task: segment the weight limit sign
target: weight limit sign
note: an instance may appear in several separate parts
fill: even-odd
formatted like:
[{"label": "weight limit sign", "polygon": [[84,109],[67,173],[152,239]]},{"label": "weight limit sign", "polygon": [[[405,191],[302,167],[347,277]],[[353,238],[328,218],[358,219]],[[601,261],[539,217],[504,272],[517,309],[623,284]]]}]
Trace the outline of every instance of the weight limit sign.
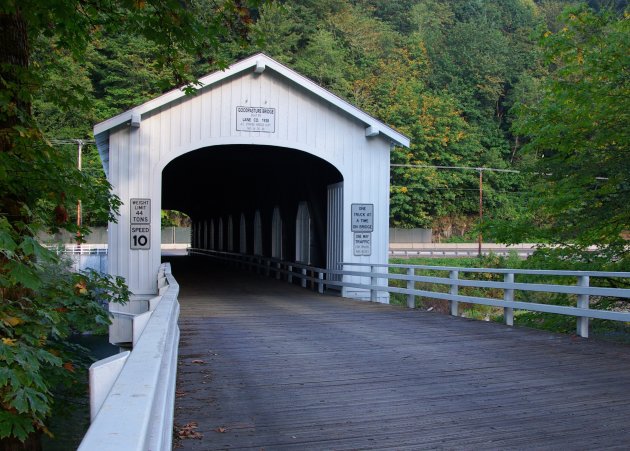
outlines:
[{"label": "weight limit sign", "polygon": [[130,199],[130,250],[150,250],[150,230],[151,208],[151,199],[137,199]]}]

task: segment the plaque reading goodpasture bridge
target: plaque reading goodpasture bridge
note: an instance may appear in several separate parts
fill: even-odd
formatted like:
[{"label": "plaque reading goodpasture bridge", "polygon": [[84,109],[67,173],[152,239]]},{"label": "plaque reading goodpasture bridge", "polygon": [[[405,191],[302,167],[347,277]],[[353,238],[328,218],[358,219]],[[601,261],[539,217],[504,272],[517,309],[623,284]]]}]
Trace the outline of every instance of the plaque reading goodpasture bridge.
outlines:
[{"label": "plaque reading goodpasture bridge", "polygon": [[271,133],[275,133],[275,108],[255,107],[237,106],[236,113],[237,120],[236,129],[239,131],[254,131]]}]

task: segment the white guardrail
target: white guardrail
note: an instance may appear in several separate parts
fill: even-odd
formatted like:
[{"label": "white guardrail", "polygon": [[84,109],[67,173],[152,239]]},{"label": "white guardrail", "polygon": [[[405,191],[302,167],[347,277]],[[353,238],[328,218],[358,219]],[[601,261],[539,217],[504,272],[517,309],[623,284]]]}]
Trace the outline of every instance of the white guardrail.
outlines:
[{"label": "white guardrail", "polygon": [[[145,451],[172,450],[173,421],[179,333],[178,325],[179,309],[178,297],[179,287],[171,272],[170,264],[166,263],[161,265],[158,275],[159,296],[143,303],[146,307],[145,313],[112,312],[115,320],[110,331],[117,335],[112,341],[119,340],[133,342],[133,349],[94,363],[90,369],[90,405],[92,422],[79,448],[80,451]],[[141,301],[130,301],[137,308]],[[127,327],[121,319],[128,319]]]},{"label": "white guardrail", "polygon": [[[442,244],[434,243],[424,244],[420,243],[416,244],[408,244],[390,243],[388,254],[391,258],[435,257],[475,257],[479,255],[479,248],[477,244]],[[531,255],[536,251],[536,245],[520,245],[508,246],[492,244],[483,244],[481,251],[481,255],[491,255],[506,256],[515,255],[521,258],[526,258]]]},{"label": "white guardrail", "polygon": [[66,254],[75,255],[92,255],[96,254],[101,255],[107,255],[108,251],[108,244],[65,244],[61,245],[46,245],[49,249],[58,250]]},{"label": "white guardrail", "polygon": [[[592,296],[630,299],[630,289],[590,286],[590,280],[595,278],[630,279],[630,272],[606,272],[551,270],[533,270],[470,268],[420,265],[341,263],[343,270],[330,270],[266,257],[191,248],[187,251],[192,255],[203,255],[235,263],[242,267],[280,279],[284,277],[291,283],[296,279],[300,279],[303,288],[310,282],[322,294],[327,286],[338,287],[348,287],[369,290],[371,301],[376,301],[380,292],[405,294],[408,308],[415,308],[416,297],[424,297],[449,301],[451,316],[459,315],[459,303],[480,304],[504,308],[504,324],[513,325],[515,309],[575,316],[577,320],[577,336],[588,337],[589,319],[594,318],[624,322],[630,322],[630,312],[591,309],[589,304]],[[575,295],[577,299],[576,307],[514,300],[515,291],[533,293],[542,292]],[[576,278],[577,285],[568,285],[549,283],[515,283],[516,275],[523,275],[565,278]],[[461,295],[458,287],[471,287],[502,290],[502,298]],[[472,280],[459,277],[466,273],[503,274],[503,281]],[[415,288],[417,283],[428,283],[447,287],[448,293]],[[428,270],[448,272],[448,277],[441,277],[417,275],[416,272]],[[404,281],[404,288],[379,284],[382,279]],[[393,269],[404,273],[389,272]]]}]

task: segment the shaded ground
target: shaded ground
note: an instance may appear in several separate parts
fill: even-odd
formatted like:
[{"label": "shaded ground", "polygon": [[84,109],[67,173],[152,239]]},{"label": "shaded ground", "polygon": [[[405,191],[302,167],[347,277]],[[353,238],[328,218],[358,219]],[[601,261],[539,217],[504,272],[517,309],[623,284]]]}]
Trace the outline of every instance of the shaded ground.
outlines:
[{"label": "shaded ground", "polygon": [[175,422],[201,434],[202,438],[180,440],[181,449],[201,450],[222,449],[427,449],[436,448],[459,449],[626,449],[630,439],[630,389],[630,347],[478,321],[322,295],[257,275],[216,268],[185,257],[172,257],[173,272],[181,287],[181,335]]}]

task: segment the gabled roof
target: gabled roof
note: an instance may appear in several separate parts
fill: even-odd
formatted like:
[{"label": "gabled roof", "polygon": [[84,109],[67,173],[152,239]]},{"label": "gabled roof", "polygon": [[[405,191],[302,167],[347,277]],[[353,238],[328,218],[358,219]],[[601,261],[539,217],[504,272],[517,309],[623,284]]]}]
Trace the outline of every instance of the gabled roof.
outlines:
[{"label": "gabled roof", "polygon": [[[259,53],[230,66],[225,70],[212,73],[199,79],[203,87],[212,85],[236,74],[253,69],[257,73],[261,73],[265,70],[271,70],[294,82],[306,90],[340,109],[364,124],[366,128],[366,136],[374,136],[381,134],[389,138],[394,144],[407,147],[411,144],[409,138],[395,130],[310,80],[266,55]],[[182,89],[175,89],[134,108],[102,122],[94,126],[94,133],[98,148],[104,163],[106,165],[108,149],[108,131],[117,126],[127,123],[140,122],[141,115],[152,111],[186,96]]]}]

